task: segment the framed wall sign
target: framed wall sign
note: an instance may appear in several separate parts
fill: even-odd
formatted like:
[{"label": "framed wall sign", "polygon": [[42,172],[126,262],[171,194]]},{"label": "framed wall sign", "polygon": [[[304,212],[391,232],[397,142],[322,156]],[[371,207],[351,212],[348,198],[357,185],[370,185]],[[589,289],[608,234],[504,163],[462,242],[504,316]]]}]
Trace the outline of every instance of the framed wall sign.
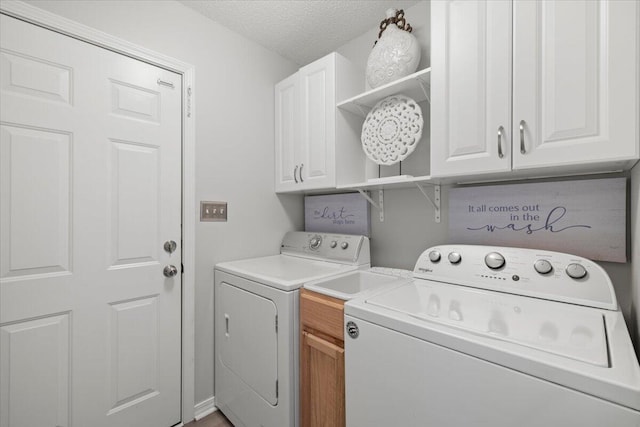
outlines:
[{"label": "framed wall sign", "polygon": [[494,245],[544,249],[573,254],[600,261],[627,262],[626,215],[627,182],[625,177],[604,179],[453,188],[449,192],[449,239],[452,243]]},{"label": "framed wall sign", "polygon": [[347,193],[343,194],[337,194],[314,196],[305,196],[305,231],[317,232],[361,235],[370,236],[370,217],[369,204],[364,197],[358,193]]}]

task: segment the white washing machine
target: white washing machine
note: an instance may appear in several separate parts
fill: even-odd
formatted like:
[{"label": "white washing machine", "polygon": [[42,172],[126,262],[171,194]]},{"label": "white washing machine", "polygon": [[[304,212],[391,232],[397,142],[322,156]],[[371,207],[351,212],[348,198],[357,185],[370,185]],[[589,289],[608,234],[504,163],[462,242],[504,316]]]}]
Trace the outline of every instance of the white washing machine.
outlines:
[{"label": "white washing machine", "polygon": [[346,417],[348,427],[403,426],[471,427],[475,426],[504,427],[576,426],[585,427],[640,427],[640,368],[609,277],[597,264],[584,258],[547,251],[498,247],[445,245],[425,250],[416,263],[413,281],[345,304],[345,323],[349,337],[345,338],[346,370]]},{"label": "white washing machine", "polygon": [[293,232],[284,235],[280,255],[220,263],[215,266],[215,404],[236,427],[294,427],[298,425],[299,318],[298,301],[299,289],[304,283],[370,266],[369,240],[364,236]]}]

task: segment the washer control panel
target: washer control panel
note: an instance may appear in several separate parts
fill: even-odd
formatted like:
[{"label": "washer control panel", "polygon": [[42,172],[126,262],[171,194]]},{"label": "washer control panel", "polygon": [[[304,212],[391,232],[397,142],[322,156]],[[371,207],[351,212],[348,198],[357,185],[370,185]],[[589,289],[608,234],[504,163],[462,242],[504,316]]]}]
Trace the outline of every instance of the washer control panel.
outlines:
[{"label": "washer control panel", "polygon": [[365,236],[351,235],[343,235],[322,233],[304,232],[289,232],[284,236],[281,248],[281,253],[306,257],[361,265],[370,263],[369,239]]},{"label": "washer control panel", "polygon": [[604,270],[596,263],[585,258],[557,252],[530,249],[469,245],[443,245],[427,249],[419,258],[414,269],[414,277],[461,285],[583,305],[614,310],[618,308],[614,290],[610,279]]}]

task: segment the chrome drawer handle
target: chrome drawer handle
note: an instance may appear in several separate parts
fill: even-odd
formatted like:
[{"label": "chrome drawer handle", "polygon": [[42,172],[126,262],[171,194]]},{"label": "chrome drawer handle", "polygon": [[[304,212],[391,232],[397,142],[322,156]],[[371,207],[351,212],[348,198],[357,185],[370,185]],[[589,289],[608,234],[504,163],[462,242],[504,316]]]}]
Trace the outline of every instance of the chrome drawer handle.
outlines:
[{"label": "chrome drawer handle", "polygon": [[501,125],[498,129],[498,156],[501,160],[504,156],[502,148],[502,138],[504,131],[504,127],[502,126]]},{"label": "chrome drawer handle", "polygon": [[296,165],[294,169],[294,175],[293,173],[294,177],[295,183],[298,183],[298,180],[296,174],[298,169],[298,165]]},{"label": "chrome drawer handle", "polygon": [[302,171],[304,164],[301,164],[300,166],[299,175],[301,184],[303,182],[304,182],[303,178],[302,177]]}]

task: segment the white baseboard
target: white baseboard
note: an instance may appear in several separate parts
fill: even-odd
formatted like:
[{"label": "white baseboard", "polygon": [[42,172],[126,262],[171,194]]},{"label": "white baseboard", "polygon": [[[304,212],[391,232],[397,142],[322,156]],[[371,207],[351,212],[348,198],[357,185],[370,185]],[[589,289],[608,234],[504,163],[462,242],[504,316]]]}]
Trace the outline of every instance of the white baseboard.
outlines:
[{"label": "white baseboard", "polygon": [[195,420],[197,421],[218,410],[214,403],[214,396],[200,402],[195,405]]}]

